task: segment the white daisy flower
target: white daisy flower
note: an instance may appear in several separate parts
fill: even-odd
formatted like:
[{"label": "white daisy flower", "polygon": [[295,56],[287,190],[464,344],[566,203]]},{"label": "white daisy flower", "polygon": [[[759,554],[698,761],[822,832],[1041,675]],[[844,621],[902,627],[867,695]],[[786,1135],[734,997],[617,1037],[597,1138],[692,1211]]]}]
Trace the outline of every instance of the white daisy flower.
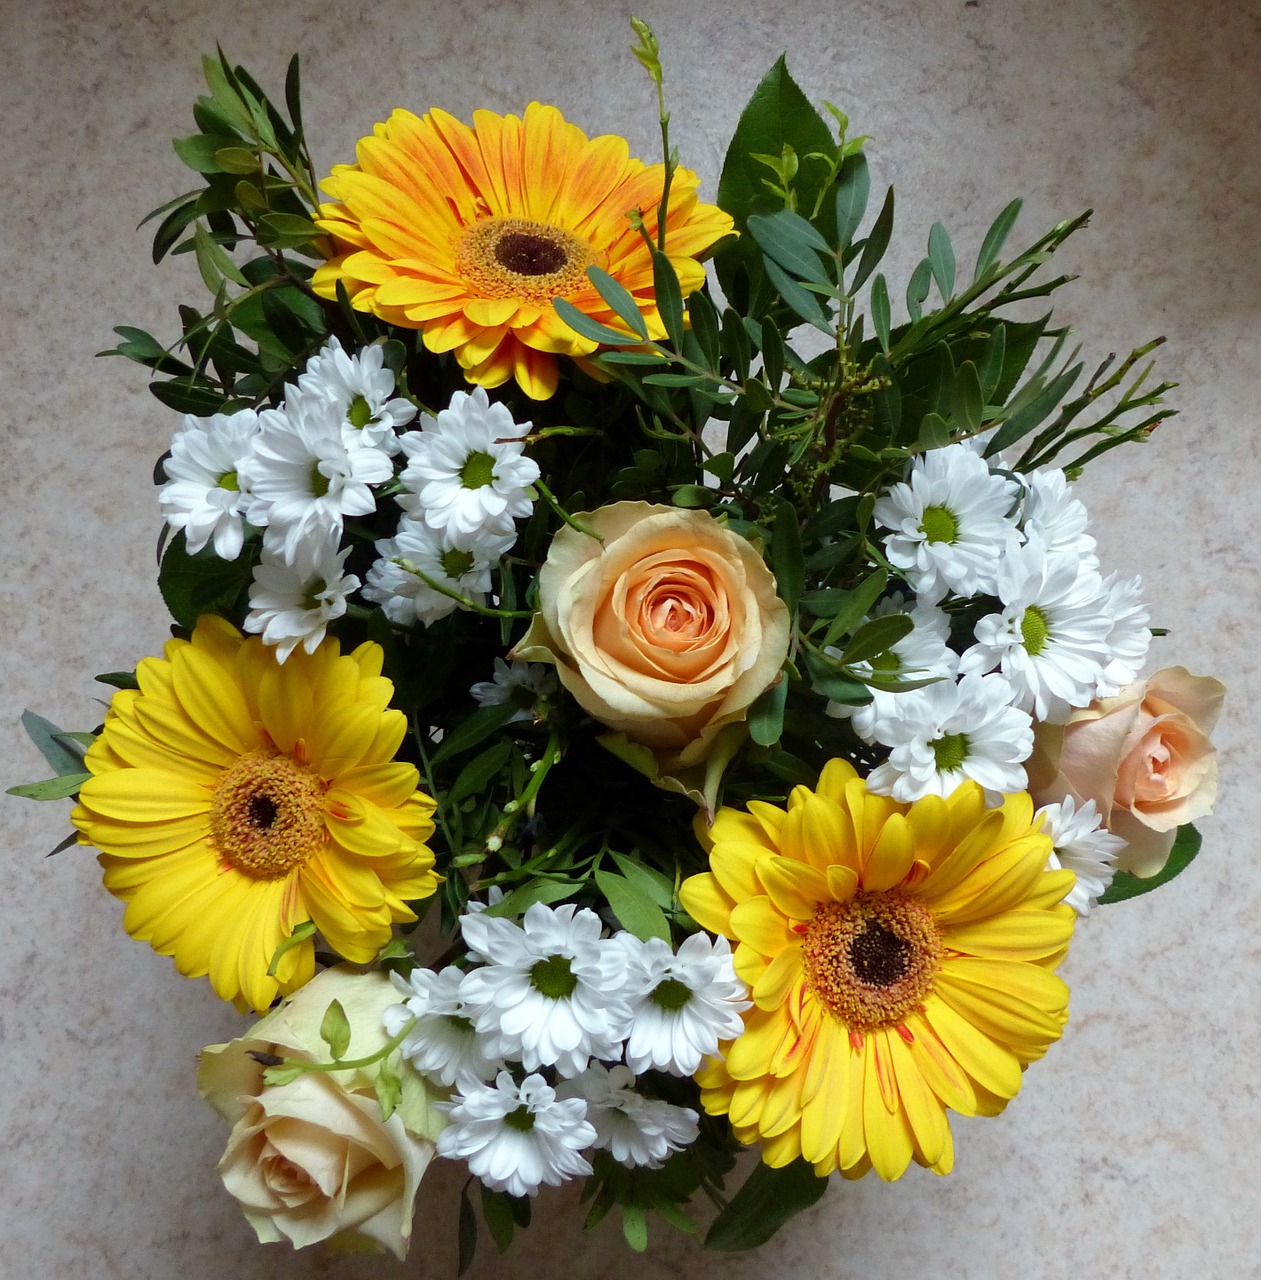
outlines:
[{"label": "white daisy flower", "polygon": [[1096,697],[1110,697],[1135,680],[1146,661],[1152,635],[1148,610],[1142,598],[1142,581],[1140,576],[1120,581],[1114,572],[1102,584],[1108,597],[1107,613],[1113,624],[1106,639],[1107,661],[1096,690]]},{"label": "white daisy flower", "polygon": [[936,602],[950,590],[963,597],[992,592],[999,556],[1015,526],[1009,515],[1020,492],[1013,480],[991,473],[985,461],[965,445],[955,444],[930,451],[913,462],[909,481],[895,485],[874,504],[876,521],[892,530],[885,543],[887,557],[919,595]]},{"label": "white daisy flower", "polygon": [[[936,604],[917,597],[909,604],[902,592],[896,592],[878,604],[872,612],[871,618],[903,613],[911,617],[914,629],[892,646],[877,669],[869,663],[855,664],[855,670],[865,674],[899,677],[915,680],[930,679],[953,680],[958,668],[959,656],[948,647],[950,621],[945,611]],[[825,709],[827,714],[837,718],[849,716],[855,732],[867,742],[874,741],[873,726],[881,718],[888,715],[888,700],[900,697],[901,693],[872,689],[873,702],[858,706],[829,702]]]},{"label": "white daisy flower", "polygon": [[705,1058],[717,1053],[719,1040],[732,1040],[743,1032],[742,1012],[750,1007],[747,985],[734,974],[729,941],[723,937],[712,940],[704,932],[691,934],[680,946],[677,955],[660,937],[643,941],[626,932],[613,939],[626,951],[628,964],[624,991],[632,1020],[625,1051],[626,1062],[635,1074],[653,1068],[682,1076],[694,1075]]},{"label": "white daisy flower", "polygon": [[1048,865],[1051,870],[1065,868],[1073,871],[1077,877],[1074,887],[1063,899],[1081,916],[1087,916],[1114,879],[1116,858],[1128,842],[1104,829],[1094,801],[1088,800],[1079,806],[1069,795],[1062,802],[1039,808],[1037,816],[1043,819],[1043,831],[1052,839],[1053,849]]},{"label": "white daisy flower", "polygon": [[510,702],[517,702],[518,709],[507,723],[534,720],[534,709],[539,702],[554,695],[559,688],[554,669],[544,664],[513,660],[510,665],[501,658],[495,657],[493,680],[475,682],[470,689],[471,695],[480,707],[503,705]]},{"label": "white daisy flower", "polygon": [[458,993],[465,972],[451,965],[438,972],[422,967],[415,968],[407,979],[394,972],[389,976],[395,988],[404,998],[402,1003],[389,1006],[383,1011],[383,1024],[389,1037],[397,1035],[411,1018],[416,1018],[415,1024],[399,1046],[402,1054],[422,1073],[444,1086],[472,1087],[493,1078],[505,1066],[502,1057],[492,1051],[494,1046],[474,1030],[470,1012]]},{"label": "white daisy flower", "polygon": [[1004,611],[981,618],[975,629],[976,644],[963,653],[959,671],[975,675],[999,668],[1013,690],[1013,703],[1043,721],[1063,723],[1073,708],[1089,704],[1108,658],[1107,640],[1112,624],[1107,593],[1099,573],[1074,557],[1047,555],[1039,539],[1033,538],[1023,546],[1010,544],[999,565],[996,588]]},{"label": "white daisy flower", "polygon": [[1071,486],[1062,470],[1044,470],[1034,472],[1024,477],[1024,496],[1021,526],[1026,536],[1040,540],[1048,556],[1071,556],[1086,567],[1098,568],[1097,541],[1086,532],[1088,517],[1085,505],[1073,495]]},{"label": "white daisy flower", "polygon": [[562,1077],[573,1077],[585,1069],[590,1058],[619,1059],[631,1016],[622,992],[627,966],[626,952],[615,943],[601,938],[601,921],[593,911],[566,904],[554,909],[538,902],[528,909],[521,924],[482,913],[461,917],[462,933],[471,953],[486,964],[465,974],[459,994],[472,1014],[477,1032],[497,1038],[497,1051],[506,1058],[521,1061],[527,1070],[553,1065]]},{"label": "white daisy flower", "polygon": [[533,506],[529,487],[540,477],[537,464],[522,454],[530,423],[517,424],[503,404],[491,404],[484,388],[476,387],[472,393],[454,392],[449,408],[423,420],[422,430],[405,433],[400,443],[410,459],[399,480],[406,492],[397,497],[404,510],[433,529],[466,536],[486,527],[509,528],[515,519],[528,517]]},{"label": "white daisy flower", "polygon": [[340,541],[345,517],[373,513],[377,502],[369,486],[392,479],[393,467],[387,455],[373,448],[348,448],[342,439],[340,417],[334,403],[325,397],[301,393],[291,387],[283,410],[264,410],[259,416],[261,430],[250,457],[242,463],[240,475],[252,495],[247,518],[254,524],[265,526],[264,542],[292,561],[299,543],[307,539]]},{"label": "white daisy flower", "polygon": [[889,759],[872,771],[867,783],[872,791],[907,803],[929,794],[948,796],[964,779],[974,780],[990,793],[1007,794],[1025,790],[1027,777],[1022,764],[1033,748],[1032,721],[1028,714],[1010,705],[1011,689],[1000,675],[966,675],[957,683],[943,682],[896,695],[890,702],[889,713],[874,725],[876,740],[892,748]]},{"label": "white daisy flower", "polygon": [[187,415],[172,440],[171,455],[163,464],[167,480],[158,493],[162,514],[171,528],[184,531],[188,551],[194,555],[212,541],[215,555],[224,560],[236,560],[244,543],[244,518],[250,497],[238,474],[259,432],[258,414],[249,408],[229,415],[217,414],[205,419]]},{"label": "white daisy flower", "polygon": [[261,635],[264,643],[275,647],[277,661],[283,663],[299,643],[311,654],[325,638],[327,623],[345,615],[348,596],[361,586],[357,576],[344,573],[345,562],[350,553],[349,547],[339,552],[335,542],[310,539],[297,543],[291,564],[275,549],[264,545],[249,592],[250,610],[244,621],[244,630]]},{"label": "white daisy flower", "polygon": [[427,627],[460,607],[455,599],[434,589],[413,569],[475,603],[484,604],[492,589],[492,568],[516,541],[515,529],[508,533],[484,529],[470,536],[436,532],[419,522],[404,517],[394,538],[376,542],[379,558],[368,571],[363,594],[366,599],[380,604],[388,619],[401,625],[423,624]]},{"label": "white daisy flower", "polygon": [[353,355],[344,350],[337,336],[332,336],[322,350],[308,361],[304,372],[298,377],[297,386],[302,392],[324,397],[334,402],[341,419],[342,437],[348,448],[371,447],[393,456],[400,450],[397,430],[412,421],[417,412],[416,406],[403,397],[395,397],[395,375],[384,363],[384,338]]},{"label": "white daisy flower", "polygon": [[690,1145],[698,1136],[698,1112],[644,1096],[634,1089],[635,1076],[629,1068],[618,1064],[609,1069],[594,1061],[583,1074],[558,1085],[557,1094],[560,1098],[579,1097],[586,1101],[586,1117],[596,1131],[595,1147],[609,1151],[613,1158],[626,1167],[659,1168],[671,1153]]},{"label": "white daisy flower", "polygon": [[498,1074],[494,1085],[469,1086],[449,1102],[435,1105],[448,1114],[448,1125],[437,1137],[437,1151],[446,1158],[467,1160],[470,1171],[490,1189],[516,1196],[534,1195],[541,1184],[557,1185],[572,1177],[592,1173],[591,1165],[578,1153],[595,1142],[596,1130],[585,1118],[586,1103],[580,1098],[559,1099],[540,1074],[530,1074],[518,1087],[507,1070]]}]

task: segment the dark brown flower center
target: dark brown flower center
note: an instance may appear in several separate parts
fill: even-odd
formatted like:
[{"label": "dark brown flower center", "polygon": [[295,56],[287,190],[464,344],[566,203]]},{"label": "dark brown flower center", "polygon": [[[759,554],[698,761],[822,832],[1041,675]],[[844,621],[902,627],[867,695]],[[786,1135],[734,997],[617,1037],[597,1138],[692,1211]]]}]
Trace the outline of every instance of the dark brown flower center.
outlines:
[{"label": "dark brown flower center", "polygon": [[466,227],[455,246],[456,268],[473,291],[488,299],[513,299],[525,304],[546,305],[556,296],[568,297],[587,287],[586,269],[597,260],[590,245],[573,232],[546,223],[517,218],[491,218]]},{"label": "dark brown flower center", "polygon": [[547,275],[560,270],[568,259],[563,247],[554,241],[533,233],[523,232],[509,232],[499,238],[494,249],[494,258],[505,268],[518,274],[529,276]]}]

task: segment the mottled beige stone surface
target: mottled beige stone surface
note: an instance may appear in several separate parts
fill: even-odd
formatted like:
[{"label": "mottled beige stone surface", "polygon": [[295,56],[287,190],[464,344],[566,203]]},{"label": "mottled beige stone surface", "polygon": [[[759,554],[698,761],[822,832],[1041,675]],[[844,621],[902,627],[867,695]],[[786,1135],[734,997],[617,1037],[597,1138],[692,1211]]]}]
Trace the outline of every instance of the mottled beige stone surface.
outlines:
[{"label": "mottled beige stone surface", "polygon": [[[662,1232],[642,1261],[625,1251],[611,1223],[584,1237],[564,1195],[542,1197],[537,1226],[506,1262],[480,1257],[474,1276],[809,1277],[1245,1277],[1261,1275],[1256,1146],[1261,1114],[1258,747],[1256,630],[1261,359],[1261,118],[1257,85],[1261,22],[1255,0],[879,0],[788,4],[644,1],[664,43],[676,142],[713,192],[726,139],[756,78],[782,49],[809,95],[839,102],[868,134],[876,180],[897,182],[900,218],[890,278],[904,280],[937,217],[969,258],[993,214],[1015,193],[1028,200],[1017,239],[1090,205],[1097,214],[1062,260],[1083,277],[1061,304],[1092,357],[1167,333],[1163,363],[1183,412],[1150,443],[1104,462],[1084,484],[1107,566],[1144,574],[1156,621],[1172,629],[1154,659],[1221,675],[1232,691],[1222,727],[1223,796],[1201,859],[1174,889],[1102,913],[1081,930],[1066,971],[1075,991],[1068,1030],[1001,1119],[956,1122],[957,1171],[943,1180],[915,1168],[899,1184],[840,1185],[758,1256],[711,1256]],[[590,132],[619,131],[651,159],[656,121],[647,81],[627,51],[626,3],[523,0],[289,4],[1,0],[0,128],[4,157],[0,406],[4,598],[0,720],[3,785],[40,776],[41,763],[15,727],[24,706],[76,728],[99,719],[93,673],[130,667],[165,637],[152,557],[159,523],[149,474],[173,427],[134,365],[93,359],[120,322],[172,333],[177,300],[197,300],[187,259],[153,269],[140,216],[190,183],[167,140],[190,130],[200,54],[217,41],[276,88],[291,50],[303,51],[310,133],[320,165],[350,158],[354,140],[394,106],[517,109],[533,97],[552,100]],[[454,1273],[456,1169],[434,1170],[423,1185],[416,1248],[408,1265],[258,1247],[214,1174],[225,1131],[193,1090],[195,1052],[243,1026],[237,1016],[125,933],[88,852],[42,857],[66,832],[66,806],[0,801],[0,1040],[0,1276],[64,1280],[444,1276]]]}]

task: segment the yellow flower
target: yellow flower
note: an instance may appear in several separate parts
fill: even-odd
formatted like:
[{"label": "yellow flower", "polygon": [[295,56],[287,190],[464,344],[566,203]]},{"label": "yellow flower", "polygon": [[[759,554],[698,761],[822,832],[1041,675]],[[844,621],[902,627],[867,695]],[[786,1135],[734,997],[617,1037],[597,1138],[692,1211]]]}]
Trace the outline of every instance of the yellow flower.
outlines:
[{"label": "yellow flower", "polygon": [[331,638],[310,655],[296,650],[282,666],[256,636],[246,639],[221,618],[201,617],[191,640],[170,640],[163,659],[145,658],[136,672],[140,689],[118,692],[85,762],[91,773],[72,816],[83,843],[98,847],[106,888],[128,903],[124,926],[191,977],[208,975],[218,996],[264,1012],[277,994],[296,990],[313,975],[313,944],[309,937],[286,949],[272,977],[266,972],[278,948],[302,922],[312,921],[333,948],[350,961],[368,963],[390,937],[392,923],[416,919],[406,902],[431,895],[439,881],[426,840],[432,832],[433,799],[417,791],[417,770],[392,760],[407,727],[404,713],[387,708],[394,686],[381,675],[382,651],[369,643],[345,657]]},{"label": "yellow flower", "polygon": [[[341,280],[355,307],[396,325],[420,330],[428,350],[453,352],[470,382],[492,389],[512,378],[535,400],[553,395],[558,381],[557,355],[580,357],[598,345],[573,332],[554,311],[552,298],[562,296],[595,320],[620,330],[626,328],[591,285],[586,273],[592,264],[605,270],[632,294],[654,339],[666,336],[655,301],[651,253],[628,216],[638,210],[654,243],[665,168],[632,159],[625,140],[612,135],[589,139],[554,108],[534,102],[521,117],[477,111],[472,129],[437,108],[422,118],[400,109],[357,145],[357,164],[336,166],[322,187],[337,203],[322,205],[316,224],[335,238],[337,254],[314,274],[314,290],[331,300]],[[664,245],[686,297],[702,285],[705,277],[697,258],[732,229],[732,219],[717,207],[697,203],[698,176],[680,167],[672,179]]]},{"label": "yellow flower", "polygon": [[1039,831],[1027,793],[1007,797],[1001,809],[986,810],[981,788],[968,782],[944,800],[931,795],[908,806],[871,793],[847,762],[831,760],[814,790],[795,788],[785,809],[752,801],[748,813],[723,808],[709,832],[711,872],[689,878],[680,890],[684,906],[703,927],[736,941],[735,969],[751,987],[754,1006],[744,1015],[745,1031],[697,1075],[707,1112],[727,1115],[741,1142],[762,1141],[762,1158],[774,1167],[804,1156],[822,1177],[838,1169],[849,1178],[873,1169],[884,1179],[899,1178],[912,1158],[941,1174],[953,1167],[953,1147],[945,1109],[968,1115],[996,1115],[1019,1090],[1023,1068],[1058,1038],[1067,1015],[1068,988],[1052,971],[1065,955],[1076,917],[1061,900],[1073,883],[1072,872],[1046,870],[1051,841]]}]

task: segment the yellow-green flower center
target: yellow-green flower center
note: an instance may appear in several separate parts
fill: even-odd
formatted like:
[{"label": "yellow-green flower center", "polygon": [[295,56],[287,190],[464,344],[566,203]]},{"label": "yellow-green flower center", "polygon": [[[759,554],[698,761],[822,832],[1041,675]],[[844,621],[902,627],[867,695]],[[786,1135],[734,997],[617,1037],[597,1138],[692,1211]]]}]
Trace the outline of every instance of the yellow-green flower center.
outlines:
[{"label": "yellow-green flower center", "polygon": [[321,472],[319,460],[314,460],[311,465],[310,485],[312,496],[319,498],[327,495],[330,488],[330,480]]},{"label": "yellow-green flower center", "polygon": [[930,990],[944,950],[932,912],[917,898],[895,891],[858,894],[847,903],[826,903],[807,926],[803,946],[803,964],[808,988],[851,1031],[862,1032],[879,1027],[895,1026],[918,1008]]},{"label": "yellow-green flower center", "polygon": [[956,541],[958,534],[958,523],[953,513],[943,506],[930,506],[924,509],[919,528],[929,543],[943,542],[951,545]]},{"label": "yellow-green flower center", "polygon": [[562,999],[572,994],[577,984],[577,977],[573,974],[571,959],[562,955],[553,955],[535,963],[530,970],[531,984],[544,996],[553,999]]},{"label": "yellow-green flower center", "polygon": [[966,735],[959,733],[945,735],[931,743],[934,754],[936,767],[939,772],[949,772],[960,768],[967,757],[970,745]]},{"label": "yellow-green flower center", "polygon": [[324,782],[288,755],[254,752],[241,756],[220,778],[212,800],[209,825],[211,843],[224,861],[245,875],[264,880],[284,878],[325,844],[327,833],[324,816]]},{"label": "yellow-green flower center", "polygon": [[218,481],[217,487],[232,492],[239,492],[239,479],[236,471],[229,471],[221,476]]},{"label": "yellow-green flower center", "polygon": [[367,400],[361,395],[356,395],[352,400],[346,411],[347,420],[355,429],[362,430],[372,422],[374,418],[373,412]]},{"label": "yellow-green flower center", "polygon": [[1045,614],[1037,605],[1030,605],[1025,611],[1021,620],[1021,632],[1023,644],[1030,656],[1036,657],[1045,647],[1049,637],[1049,625]]},{"label": "yellow-green flower center", "polygon": [[561,227],[519,218],[490,218],[467,228],[456,246],[456,267],[459,274],[485,298],[516,298],[543,306],[556,296],[568,296],[587,285],[586,269],[596,261],[589,243]]},{"label": "yellow-green flower center", "polygon": [[535,1118],[526,1105],[522,1104],[504,1116],[503,1122],[507,1126],[522,1132],[528,1132],[534,1128]]},{"label": "yellow-green flower center", "polygon": [[471,552],[457,548],[450,548],[443,552],[438,558],[444,573],[450,580],[455,581],[472,570],[476,563],[475,558]]},{"label": "yellow-green flower center", "polygon": [[653,989],[649,995],[651,1002],[667,1012],[675,1012],[686,1006],[692,998],[692,989],[680,980],[672,978],[666,978]]},{"label": "yellow-green flower center", "polygon": [[476,489],[490,485],[494,478],[495,458],[491,455],[481,451],[470,453],[461,469],[460,476],[462,486],[467,489]]}]

